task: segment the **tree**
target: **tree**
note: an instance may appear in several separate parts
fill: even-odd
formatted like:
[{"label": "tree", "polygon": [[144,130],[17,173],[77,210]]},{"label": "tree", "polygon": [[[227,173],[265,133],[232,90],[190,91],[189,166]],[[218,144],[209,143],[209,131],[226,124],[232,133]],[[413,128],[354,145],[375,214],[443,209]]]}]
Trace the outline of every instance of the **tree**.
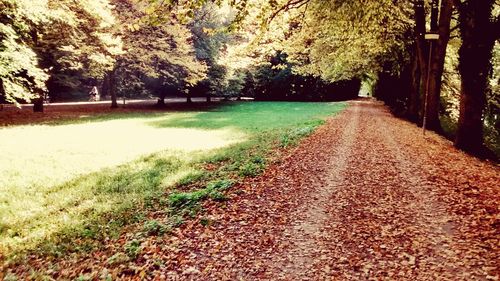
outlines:
[{"label": "tree", "polygon": [[21,101],[29,101],[44,93],[46,89],[45,83],[49,77],[44,69],[40,67],[37,55],[33,47],[34,43],[32,33],[37,25],[48,23],[52,16],[51,12],[46,3],[39,1],[28,1],[0,0],[0,93],[5,101],[14,103],[16,104]]},{"label": "tree", "polygon": [[[376,1],[352,1],[284,0],[277,1],[247,0],[233,3],[238,12],[230,29],[236,26],[254,35],[249,44],[251,49],[264,49],[261,53],[268,52],[260,58],[280,52],[286,53],[293,66],[293,72],[300,75],[320,77],[327,82],[341,81],[364,76],[367,72],[378,73],[387,60],[396,60],[401,57],[408,43],[405,35],[411,26],[411,6],[409,2],[388,0]],[[180,4],[189,10],[202,5],[210,6],[211,1],[185,1],[181,4],[175,1],[151,1],[152,10],[161,11],[170,10]],[[210,37],[206,31],[213,28],[199,24],[193,28],[196,49],[203,49],[199,43]],[[200,15],[210,15],[202,8]],[[196,19],[197,13],[193,12]]]},{"label": "tree", "polygon": [[241,100],[241,95],[246,83],[246,74],[243,70],[239,69],[237,69],[230,77],[228,80],[227,86],[225,90],[226,94],[226,96],[233,97],[237,97],[237,100]]},{"label": "tree", "polygon": [[106,72],[112,68],[115,63],[115,57],[123,53],[121,38],[114,33],[117,23],[112,11],[113,6],[108,0],[102,1],[94,0],[90,1],[53,1],[50,6],[64,11],[64,17],[53,20],[49,26],[41,26],[37,28],[41,38],[37,48],[41,63],[45,68],[50,69],[50,78],[48,82],[49,96],[53,99],[63,98],[69,93],[80,90],[85,87],[95,86],[103,79]]},{"label": "tree", "polygon": [[410,15],[412,7],[405,3],[395,3],[391,1],[309,1],[307,5],[302,6],[303,11],[297,11],[296,20],[291,22],[293,33],[286,36],[284,50],[290,57],[290,61],[297,65],[294,70],[299,73],[322,77],[326,81],[332,82],[359,77],[367,73],[375,73],[381,70],[382,66],[389,60],[400,58],[408,43],[404,36],[411,25]]},{"label": "tree", "polygon": [[417,123],[421,121],[420,115],[421,117],[420,109],[423,108],[423,103],[421,97],[424,96],[427,91],[428,61],[428,56],[429,56],[427,44],[425,40],[426,26],[426,20],[424,0],[414,0],[414,38],[415,42],[414,44],[415,52],[414,56],[417,58],[414,64],[418,67],[413,73],[412,81],[413,89],[410,97],[409,112],[409,118]]},{"label": "tree", "polygon": [[488,86],[488,79],[491,72],[492,54],[495,41],[500,38],[500,22],[498,14],[495,19],[492,14],[495,4],[494,0],[479,0],[462,1],[456,0],[455,3],[459,13],[459,26],[462,43],[459,52],[459,70],[461,77],[461,89],[460,112],[456,137],[455,144],[458,148],[475,153],[480,153],[484,151],[483,140],[483,122],[482,118],[486,103],[486,93]]},{"label": "tree", "polygon": [[140,19],[147,15],[135,1],[115,1],[116,13],[122,28],[119,32],[123,40],[124,48],[127,52],[117,57],[117,63],[112,71],[108,73],[109,81],[115,81],[105,87],[110,90],[110,94],[116,98],[117,91],[123,94],[132,87],[147,89],[158,96],[158,104],[163,105],[168,92],[184,93],[188,89],[206,77],[207,66],[196,58],[191,31],[173,17],[165,18],[161,25],[141,23]]},{"label": "tree", "polygon": [[225,47],[231,39],[228,33],[225,29],[231,21],[231,14],[223,16],[218,6],[211,2],[208,2],[194,12],[194,16],[189,24],[189,27],[193,35],[194,46],[196,51],[196,57],[207,65],[208,69],[206,78],[199,82],[193,91],[207,96],[207,101],[211,101],[211,96],[220,95],[223,89],[226,87],[228,70],[226,66],[218,62],[223,52]]},{"label": "tree", "polygon": [[104,0],[78,1],[45,1],[41,0],[29,1],[23,0],[19,1],[3,0],[0,3],[1,10],[0,37],[2,47],[0,51],[2,69],[1,74],[2,93],[7,101],[16,103],[22,100],[27,101],[34,100],[34,111],[43,111],[43,102],[47,90],[54,91],[59,85],[78,87],[78,79],[96,78],[102,76],[103,70],[113,64],[113,55],[120,51],[120,40],[110,35],[109,31],[113,21],[109,3]]},{"label": "tree", "polygon": [[428,77],[429,81],[428,83],[427,96],[424,102],[427,104],[424,109],[425,111],[426,127],[430,129],[438,132],[442,131],[439,115],[440,109],[440,94],[441,90],[443,73],[447,47],[450,35],[450,26],[453,10],[453,0],[442,0],[438,18],[437,5],[437,1],[433,0],[433,5],[431,19],[431,31],[435,31],[439,34],[439,38],[432,46],[431,54]]}]

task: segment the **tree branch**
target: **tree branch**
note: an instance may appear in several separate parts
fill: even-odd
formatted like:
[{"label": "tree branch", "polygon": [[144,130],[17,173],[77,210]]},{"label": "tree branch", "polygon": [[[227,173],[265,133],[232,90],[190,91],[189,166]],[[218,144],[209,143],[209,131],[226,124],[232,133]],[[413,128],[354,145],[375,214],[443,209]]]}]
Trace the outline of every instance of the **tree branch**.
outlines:
[{"label": "tree branch", "polygon": [[272,13],[267,22],[268,24],[272,22],[276,16],[278,16],[280,13],[288,11],[292,9],[298,9],[306,4],[310,2],[310,0],[289,0],[287,3],[282,6],[277,10]]}]

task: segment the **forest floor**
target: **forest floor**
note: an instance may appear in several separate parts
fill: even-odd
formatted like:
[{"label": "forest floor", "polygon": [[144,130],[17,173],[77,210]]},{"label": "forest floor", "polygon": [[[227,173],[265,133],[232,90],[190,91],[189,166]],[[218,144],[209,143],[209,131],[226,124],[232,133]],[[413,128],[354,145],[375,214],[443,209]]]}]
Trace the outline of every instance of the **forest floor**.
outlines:
[{"label": "forest floor", "polygon": [[[42,267],[55,279],[89,278],[168,280],[498,280],[500,276],[499,260],[500,252],[500,169],[497,165],[479,160],[455,149],[450,142],[432,133],[423,136],[421,130],[410,123],[393,117],[383,105],[373,101],[352,101],[347,110],[329,120],[279,162],[270,166],[261,176],[249,179],[231,189],[225,202],[205,201],[203,212],[166,235],[150,236],[140,242],[137,258],[120,262],[110,262],[110,257],[130,239],[131,234],[124,233],[120,239],[108,241],[103,250],[83,255],[44,260],[37,257],[30,261],[31,266]],[[13,271],[21,272],[27,268],[19,267]]]}]

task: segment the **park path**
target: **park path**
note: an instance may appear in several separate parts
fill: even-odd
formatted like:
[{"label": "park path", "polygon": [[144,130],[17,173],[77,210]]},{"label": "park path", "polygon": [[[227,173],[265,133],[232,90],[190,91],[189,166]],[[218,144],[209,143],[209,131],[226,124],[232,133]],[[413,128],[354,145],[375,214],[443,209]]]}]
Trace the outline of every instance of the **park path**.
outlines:
[{"label": "park path", "polygon": [[[500,168],[496,165],[478,160],[455,149],[450,142],[432,133],[422,136],[421,130],[412,124],[392,116],[382,104],[369,100],[350,101],[350,106],[342,113],[332,118],[277,163],[270,166],[263,175],[249,180],[233,188],[227,202],[206,202],[204,210],[194,219],[188,221],[170,235],[148,237],[141,245],[142,253],[133,263],[110,266],[105,260],[124,245],[106,245],[107,250],[83,256],[49,262],[51,268],[59,268],[55,276],[62,280],[88,273],[97,273],[97,277],[110,274],[121,280],[342,280],[498,280],[500,276],[499,264],[500,258]],[[119,239],[122,243],[131,237],[124,236]]]},{"label": "park path", "polygon": [[178,245],[168,258],[165,270],[167,279],[216,280],[499,280],[500,236],[499,230],[500,169],[496,166],[480,161],[453,148],[451,143],[434,134],[423,137],[421,130],[410,123],[395,118],[379,103],[367,100],[353,101],[345,112],[331,119],[312,136],[307,139],[284,161],[268,169],[265,174],[241,187],[238,196],[222,208],[217,205],[208,206],[209,212],[203,216],[214,222],[210,227],[200,228],[194,223],[185,227],[173,240]]}]

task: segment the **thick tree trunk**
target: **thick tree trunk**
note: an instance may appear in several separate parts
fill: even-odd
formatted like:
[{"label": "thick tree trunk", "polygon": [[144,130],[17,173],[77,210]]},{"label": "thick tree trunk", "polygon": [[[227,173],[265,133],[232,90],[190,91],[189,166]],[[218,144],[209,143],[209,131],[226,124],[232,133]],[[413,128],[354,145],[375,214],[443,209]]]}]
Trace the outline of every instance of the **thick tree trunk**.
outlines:
[{"label": "thick tree trunk", "polygon": [[44,112],[44,99],[42,93],[40,96],[33,101],[33,112]]},{"label": "thick tree trunk", "polygon": [[111,108],[113,109],[118,108],[117,98],[116,89],[116,66],[108,75],[108,82],[109,92],[111,99]]},{"label": "thick tree trunk", "polygon": [[211,101],[211,96],[209,95],[207,95],[206,100],[209,104]]},{"label": "thick tree trunk", "polygon": [[438,30],[439,26],[439,0],[432,0],[431,3],[431,15],[430,28],[431,32],[434,32]]},{"label": "thick tree trunk", "polygon": [[113,72],[112,76],[111,80],[110,78],[109,89],[111,97],[111,108],[118,108],[118,102],[116,96],[116,88],[114,74]]},{"label": "thick tree trunk", "polygon": [[460,112],[458,124],[458,128],[455,141],[455,146],[466,151],[477,154],[484,152],[483,139],[483,122],[482,117],[486,102],[486,94],[491,65],[492,52],[496,38],[489,32],[494,30],[493,25],[490,20],[495,0],[471,0],[459,6],[460,30],[462,41],[462,45],[459,51],[459,71],[461,75],[461,89]]},{"label": "thick tree trunk", "polygon": [[450,34],[450,26],[453,9],[453,4],[452,0],[443,0],[441,6],[438,31],[439,35],[439,40],[435,40],[432,45],[432,54],[430,66],[429,79],[426,114],[427,124],[427,128],[441,133],[442,129],[439,118],[440,104],[440,96],[442,80],[442,76],[444,68],[445,57]]},{"label": "thick tree trunk", "polygon": [[191,96],[188,95],[187,98],[187,103],[192,103],[192,100]]},{"label": "thick tree trunk", "polygon": [[163,107],[165,106],[165,102],[166,94],[160,94],[157,101],[157,106]]},{"label": "thick tree trunk", "polygon": [[420,88],[420,84],[421,74],[418,61],[418,57],[416,54],[416,46],[413,47],[410,74],[411,85],[410,86],[410,93],[408,102],[407,117],[410,121],[417,123],[419,122]]},{"label": "thick tree trunk", "polygon": [[117,97],[116,92],[113,88],[111,91],[111,108],[113,109],[118,108]]},{"label": "thick tree trunk", "polygon": [[[37,91],[37,98],[33,100],[33,112],[44,112],[44,94],[43,90],[39,89]],[[31,36],[33,41],[33,45],[35,49],[37,49],[39,40],[37,29],[33,28],[31,31]]]}]

